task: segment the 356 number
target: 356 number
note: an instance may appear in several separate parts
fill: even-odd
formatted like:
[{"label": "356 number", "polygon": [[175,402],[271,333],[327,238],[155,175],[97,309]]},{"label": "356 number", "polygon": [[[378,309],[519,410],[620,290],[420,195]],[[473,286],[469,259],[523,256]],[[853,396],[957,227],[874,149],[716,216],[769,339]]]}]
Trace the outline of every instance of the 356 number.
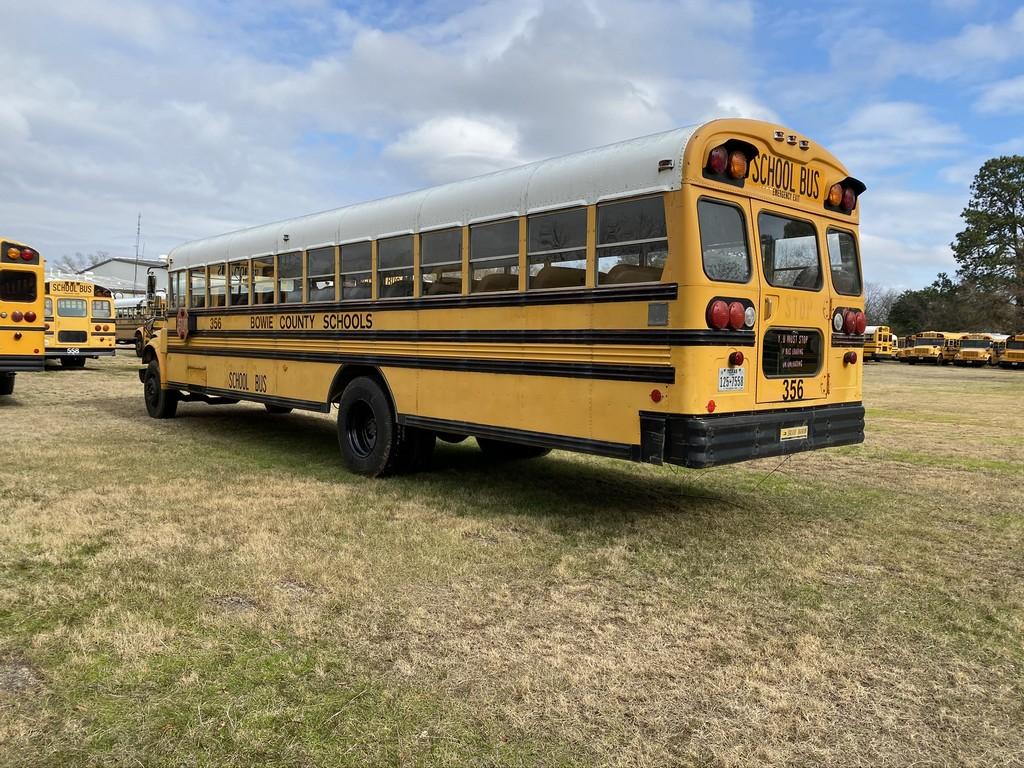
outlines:
[{"label": "356 number", "polygon": [[802,400],[804,396],[803,380],[799,379],[789,379],[784,381],[784,386],[783,401]]}]

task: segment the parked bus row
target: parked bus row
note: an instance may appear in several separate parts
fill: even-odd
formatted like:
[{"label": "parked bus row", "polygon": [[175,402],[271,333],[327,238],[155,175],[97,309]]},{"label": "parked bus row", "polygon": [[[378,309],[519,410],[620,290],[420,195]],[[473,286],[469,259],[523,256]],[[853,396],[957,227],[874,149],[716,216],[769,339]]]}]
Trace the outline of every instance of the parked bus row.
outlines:
[{"label": "parked bus row", "polygon": [[899,339],[895,357],[899,362],[911,364],[955,365],[976,367],[997,366],[1007,369],[1014,368],[1024,368],[1024,334],[1016,334],[934,331],[926,331]]}]

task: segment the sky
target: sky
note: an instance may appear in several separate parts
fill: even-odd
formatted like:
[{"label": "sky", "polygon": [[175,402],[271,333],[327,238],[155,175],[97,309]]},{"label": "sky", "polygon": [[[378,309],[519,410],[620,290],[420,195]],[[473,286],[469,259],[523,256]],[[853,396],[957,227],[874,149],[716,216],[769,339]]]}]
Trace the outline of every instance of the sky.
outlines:
[{"label": "sky", "polygon": [[949,245],[959,231],[972,177],[985,158],[1024,151],[1024,3],[971,0],[785,3],[754,0],[528,0],[464,3],[436,0],[381,2],[183,0],[0,0],[0,25],[5,41],[0,77],[0,232],[28,243],[53,260],[76,253],[133,256],[140,212],[144,256],[153,257],[184,241],[419,188],[717,117],[740,116],[776,121],[830,149],[869,188],[861,200],[862,255],[866,281],[898,289],[917,288],[956,268]]}]

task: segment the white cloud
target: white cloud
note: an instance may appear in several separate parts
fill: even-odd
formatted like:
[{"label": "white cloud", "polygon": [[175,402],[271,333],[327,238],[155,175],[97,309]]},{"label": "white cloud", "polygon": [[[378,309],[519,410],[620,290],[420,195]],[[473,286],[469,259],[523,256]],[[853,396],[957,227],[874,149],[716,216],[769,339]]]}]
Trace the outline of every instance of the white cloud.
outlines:
[{"label": "white cloud", "polygon": [[907,168],[914,164],[949,156],[953,150],[964,142],[964,135],[959,126],[937,120],[924,105],[911,102],[882,102],[869,105],[852,114],[837,132],[831,148],[846,165],[859,173],[886,168]]},{"label": "white cloud", "polygon": [[1024,75],[996,82],[985,87],[975,106],[980,112],[999,114],[1016,114],[1024,112]]},{"label": "white cloud", "polygon": [[424,169],[432,181],[441,182],[478,175],[528,162],[520,153],[518,135],[514,125],[459,116],[445,116],[431,119],[402,134],[384,150],[384,155],[412,162]]}]

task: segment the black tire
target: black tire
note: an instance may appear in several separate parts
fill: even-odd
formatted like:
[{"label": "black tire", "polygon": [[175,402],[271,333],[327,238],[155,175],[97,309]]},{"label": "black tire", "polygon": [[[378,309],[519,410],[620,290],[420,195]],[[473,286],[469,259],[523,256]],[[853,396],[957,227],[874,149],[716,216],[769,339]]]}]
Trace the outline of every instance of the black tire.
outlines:
[{"label": "black tire", "polygon": [[85,367],[86,359],[83,357],[60,357],[60,363],[62,367],[70,369],[80,369]]},{"label": "black tire", "polygon": [[475,438],[483,453],[488,457],[503,461],[508,460],[517,460],[537,458],[547,455],[552,449],[480,437]]},{"label": "black tire", "polygon": [[435,434],[439,439],[447,443],[454,444],[458,444],[463,442],[468,439],[468,435],[464,435],[446,432],[439,432]]},{"label": "black tire", "polygon": [[1000,368],[1006,369],[1010,369],[1012,364],[1010,363],[1005,362],[1001,362],[998,364]]},{"label": "black tire", "polygon": [[13,394],[16,375],[12,373],[13,374],[0,374],[0,396],[8,396]]},{"label": "black tire", "polygon": [[267,413],[277,415],[284,415],[292,412],[293,408],[266,403],[264,405]]},{"label": "black tire", "polygon": [[373,378],[359,376],[347,385],[340,400],[337,426],[339,445],[343,461],[346,467],[354,473],[372,477],[380,477],[395,473],[399,468],[399,461],[402,457],[400,432],[390,400],[382,388]]},{"label": "black tire", "polygon": [[143,338],[141,333],[136,333],[134,340],[134,349],[135,353],[138,358],[142,358],[144,352],[145,346],[145,342]]},{"label": "black tire", "polygon": [[144,399],[149,416],[156,419],[167,419],[175,416],[180,397],[180,393],[176,390],[170,390],[162,389],[160,385],[160,374],[158,361],[154,360],[149,363],[144,379]]}]

